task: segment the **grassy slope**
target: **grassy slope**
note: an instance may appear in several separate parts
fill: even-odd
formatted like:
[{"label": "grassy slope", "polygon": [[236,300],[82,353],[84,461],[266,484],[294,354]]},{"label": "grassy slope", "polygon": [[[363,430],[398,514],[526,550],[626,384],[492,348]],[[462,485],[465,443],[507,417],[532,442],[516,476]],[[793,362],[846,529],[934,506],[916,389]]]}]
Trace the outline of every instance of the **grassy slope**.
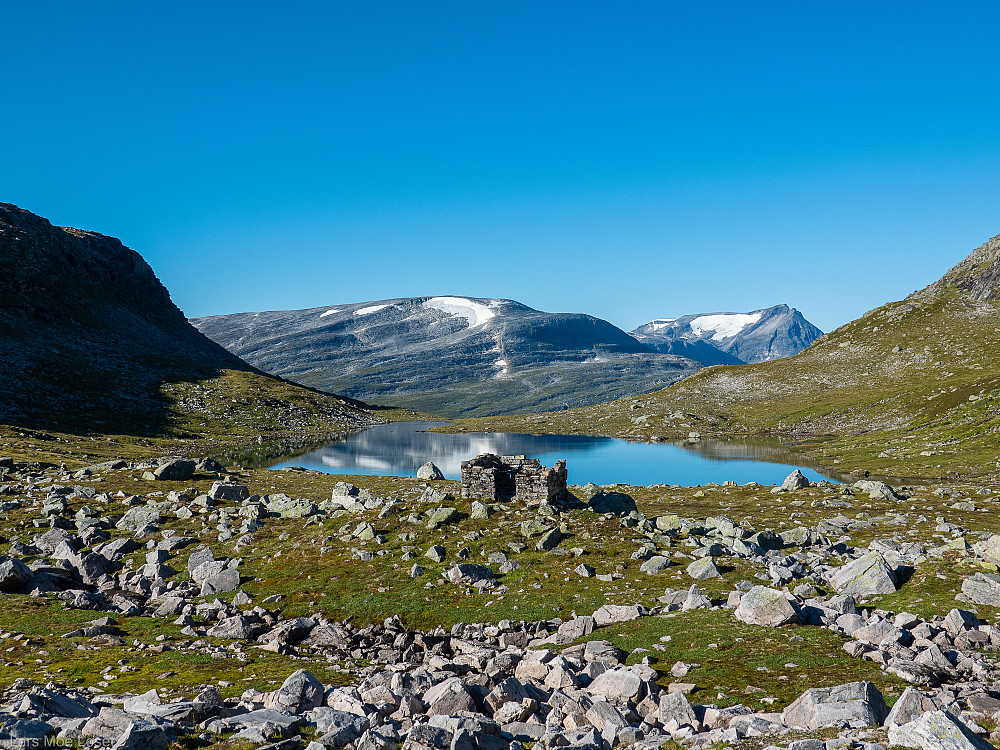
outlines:
[{"label": "grassy slope", "polygon": [[343,398],[312,390],[252,371],[224,370],[220,374],[190,381],[176,381],[163,384],[158,394],[152,394],[168,417],[166,428],[155,435],[135,434],[127,414],[120,424],[110,422],[82,429],[75,424],[45,430],[28,428],[18,425],[0,424],[0,454],[20,460],[38,460],[78,467],[113,458],[140,459],[175,453],[201,456],[218,454],[244,446],[293,439],[317,441],[329,435],[387,421],[415,418],[413,413],[399,410],[370,410]]},{"label": "grassy slope", "polygon": [[833,468],[900,477],[980,477],[996,474],[1000,425],[1000,349],[995,345],[1000,326],[1000,307],[993,301],[973,301],[950,286],[929,294],[886,305],[837,330],[797,356],[755,365],[709,368],[660,392],[564,412],[467,421],[448,429],[521,431],[537,433],[579,432],[644,440],[685,438],[692,430],[710,436],[761,434],[776,436]]}]

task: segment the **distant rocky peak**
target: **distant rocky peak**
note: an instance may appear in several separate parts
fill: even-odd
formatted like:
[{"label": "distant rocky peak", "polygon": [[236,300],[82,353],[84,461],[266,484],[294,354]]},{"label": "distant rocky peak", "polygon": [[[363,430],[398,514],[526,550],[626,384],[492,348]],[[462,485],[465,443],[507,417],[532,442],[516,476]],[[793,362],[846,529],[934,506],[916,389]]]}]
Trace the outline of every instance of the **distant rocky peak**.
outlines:
[{"label": "distant rocky peak", "polygon": [[783,304],[747,312],[719,312],[688,315],[677,318],[658,318],[630,332],[637,340],[659,351],[689,357],[706,364],[741,364],[763,361],[793,355],[804,349],[823,333],[807,321],[798,311]]}]

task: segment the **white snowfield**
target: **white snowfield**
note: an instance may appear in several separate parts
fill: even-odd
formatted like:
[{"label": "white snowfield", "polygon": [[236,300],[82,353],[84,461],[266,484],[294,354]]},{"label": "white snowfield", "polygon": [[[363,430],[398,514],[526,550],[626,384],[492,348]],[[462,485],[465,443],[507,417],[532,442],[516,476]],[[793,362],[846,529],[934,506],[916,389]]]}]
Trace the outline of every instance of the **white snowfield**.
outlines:
[{"label": "white snowfield", "polygon": [[375,313],[390,306],[389,304],[383,304],[379,305],[376,305],[363,308],[355,311],[353,315],[359,316],[363,316]]},{"label": "white snowfield", "polygon": [[340,310],[338,309],[330,309],[320,314],[321,319],[322,318],[340,312]]},{"label": "white snowfield", "polygon": [[659,330],[671,326],[677,319],[658,319],[651,321],[649,325],[655,330]]},{"label": "white snowfield", "polygon": [[714,332],[711,339],[715,341],[721,341],[735,336],[749,326],[758,322],[762,316],[761,312],[747,314],[739,313],[729,313],[701,316],[691,321],[689,325],[696,335],[700,336],[708,332]]},{"label": "white snowfield", "polygon": [[452,297],[435,297],[424,302],[422,307],[436,309],[449,314],[465,318],[469,324],[469,328],[475,328],[484,324],[495,317],[495,313],[487,306],[464,298]]}]

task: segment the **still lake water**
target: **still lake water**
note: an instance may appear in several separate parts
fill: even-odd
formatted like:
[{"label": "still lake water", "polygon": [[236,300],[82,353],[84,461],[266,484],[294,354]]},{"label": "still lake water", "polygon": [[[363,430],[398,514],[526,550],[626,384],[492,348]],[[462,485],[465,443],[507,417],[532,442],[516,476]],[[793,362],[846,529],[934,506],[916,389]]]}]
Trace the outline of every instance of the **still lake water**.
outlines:
[{"label": "still lake water", "polygon": [[401,422],[373,427],[329,445],[285,457],[268,465],[273,468],[298,466],[335,474],[357,474],[413,477],[420,466],[428,461],[435,463],[449,480],[460,478],[460,463],[482,453],[505,455],[525,455],[551,467],[557,459],[566,459],[570,484],[616,484],[647,485],[660,483],[690,486],[732,480],[741,484],[752,481],[764,484],[779,484],[795,468],[800,468],[812,482],[827,478],[802,463],[803,458],[775,443],[755,442],[704,441],[694,445],[630,442],[612,438],[568,435],[537,435],[493,433],[438,434],[426,431],[447,422]]}]

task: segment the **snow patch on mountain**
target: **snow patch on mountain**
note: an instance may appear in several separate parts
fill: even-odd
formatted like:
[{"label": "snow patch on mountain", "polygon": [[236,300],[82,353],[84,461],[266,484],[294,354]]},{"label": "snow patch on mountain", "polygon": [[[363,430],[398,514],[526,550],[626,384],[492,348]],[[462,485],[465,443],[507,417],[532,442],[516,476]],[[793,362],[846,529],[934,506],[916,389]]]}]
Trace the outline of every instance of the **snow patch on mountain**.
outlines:
[{"label": "snow patch on mountain", "polygon": [[676,322],[676,319],[658,319],[651,321],[648,325],[654,330],[659,330],[664,328],[669,327]]},{"label": "snow patch on mountain", "polygon": [[372,314],[391,306],[387,304],[383,304],[379,305],[375,305],[362,308],[355,311],[353,315],[359,316],[363,316]]},{"label": "snow patch on mountain", "polygon": [[761,311],[747,314],[739,313],[725,313],[698,317],[691,321],[689,325],[696,335],[700,337],[709,332],[714,332],[710,339],[717,341],[722,341],[737,335],[749,326],[758,322],[762,315]]},{"label": "snow patch on mountain", "polygon": [[340,309],[330,309],[326,311],[322,313],[318,316],[322,318],[340,312]]},{"label": "snow patch on mountain", "polygon": [[464,318],[468,321],[470,329],[478,327],[495,317],[495,313],[487,306],[464,298],[452,297],[435,297],[424,302],[423,307],[439,310],[448,314]]}]

